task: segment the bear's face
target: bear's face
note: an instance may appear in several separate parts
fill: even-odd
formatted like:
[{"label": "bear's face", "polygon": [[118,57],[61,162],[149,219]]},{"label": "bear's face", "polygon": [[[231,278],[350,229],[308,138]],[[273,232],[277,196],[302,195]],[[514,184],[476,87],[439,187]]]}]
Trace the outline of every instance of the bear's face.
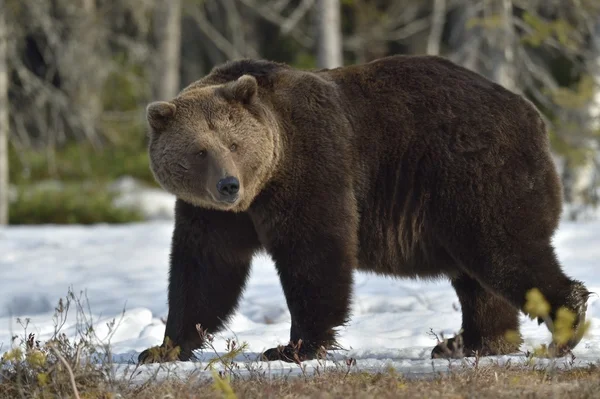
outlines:
[{"label": "bear's face", "polygon": [[201,207],[232,211],[243,211],[248,208],[271,174],[275,157],[276,144],[275,127],[269,116],[269,111],[260,102],[257,95],[257,82],[252,76],[242,76],[236,81],[220,85],[200,87],[185,91],[171,102],[153,102],[147,108],[147,116],[150,128],[149,152],[151,169],[156,179],[163,188],[185,201]]}]

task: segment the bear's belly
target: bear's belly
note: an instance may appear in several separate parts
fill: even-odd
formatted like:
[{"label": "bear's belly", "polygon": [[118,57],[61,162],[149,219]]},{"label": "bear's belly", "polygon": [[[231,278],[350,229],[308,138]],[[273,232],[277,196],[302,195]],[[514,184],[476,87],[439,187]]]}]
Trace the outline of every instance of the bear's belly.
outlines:
[{"label": "bear's belly", "polygon": [[458,266],[446,251],[436,241],[428,232],[424,231],[418,237],[411,233],[402,232],[401,228],[378,228],[377,223],[362,222],[359,236],[360,246],[358,264],[359,270],[369,271],[384,275],[415,278],[434,278],[444,276],[451,276],[458,273]]}]

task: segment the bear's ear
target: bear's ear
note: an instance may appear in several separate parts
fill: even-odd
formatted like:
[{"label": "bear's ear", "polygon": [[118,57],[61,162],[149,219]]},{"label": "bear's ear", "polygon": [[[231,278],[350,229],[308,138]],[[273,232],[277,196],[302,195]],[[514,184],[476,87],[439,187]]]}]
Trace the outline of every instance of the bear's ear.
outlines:
[{"label": "bear's ear", "polygon": [[152,128],[160,130],[164,128],[169,120],[174,117],[176,112],[176,108],[175,104],[169,102],[161,101],[156,101],[149,104],[146,110],[147,118],[148,122]]},{"label": "bear's ear", "polygon": [[227,83],[223,88],[221,92],[225,98],[230,101],[233,100],[240,102],[243,104],[251,104],[257,95],[258,85],[256,78],[250,75],[243,75],[235,81]]}]

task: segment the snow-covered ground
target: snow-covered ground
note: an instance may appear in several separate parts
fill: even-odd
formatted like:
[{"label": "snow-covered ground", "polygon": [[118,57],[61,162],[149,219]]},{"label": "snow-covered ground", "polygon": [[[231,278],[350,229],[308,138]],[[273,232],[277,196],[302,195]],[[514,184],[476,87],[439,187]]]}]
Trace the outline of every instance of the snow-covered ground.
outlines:
[{"label": "snow-covered ground", "polygon": [[[53,331],[52,314],[58,298],[64,297],[70,286],[76,294],[85,289],[99,338],[107,332],[106,322],[116,317],[121,322],[111,340],[116,361],[125,364],[135,359],[142,349],[161,343],[167,311],[166,294],[169,250],[172,220],[155,221],[126,225],[8,227],[0,230],[0,332],[1,353],[10,348],[11,336],[24,333],[22,327],[16,323],[16,318],[30,317],[28,331],[36,333],[40,339],[48,338]],[[451,335],[460,329],[461,313],[455,293],[447,281],[429,282],[392,279],[357,273],[351,322],[340,331],[340,343],[349,350],[336,352],[338,358],[355,357],[359,368],[367,369],[390,364],[404,372],[424,373],[447,366],[447,361],[428,359],[435,342],[429,331]],[[235,337],[240,342],[248,342],[251,355],[288,340],[290,318],[273,264],[265,254],[254,258],[251,278],[240,305],[227,330],[216,336],[217,350],[224,350],[224,338]],[[563,222],[555,240],[559,256],[568,274],[585,282],[590,290],[600,293],[600,222],[576,223]],[[574,351],[579,363],[600,361],[600,300],[594,295],[589,302],[588,317],[592,322],[591,332]],[[524,350],[549,341],[547,329],[523,316]],[[269,364],[271,370],[290,370],[297,366],[276,362]],[[75,335],[75,318],[71,317],[63,329],[68,334]],[[492,358],[502,362],[525,355]],[[176,365],[184,369],[194,367],[186,362]],[[203,361],[211,357],[210,353],[200,354]],[[146,366],[150,371],[155,365]]]}]

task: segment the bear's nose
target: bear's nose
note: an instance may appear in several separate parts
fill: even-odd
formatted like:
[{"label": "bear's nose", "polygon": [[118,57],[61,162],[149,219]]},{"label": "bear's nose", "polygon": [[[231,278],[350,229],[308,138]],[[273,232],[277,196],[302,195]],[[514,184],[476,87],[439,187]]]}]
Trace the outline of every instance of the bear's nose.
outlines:
[{"label": "bear's nose", "polygon": [[239,189],[239,181],[236,177],[228,176],[218,181],[217,185],[217,189],[220,194],[227,196],[232,196],[238,193]]}]

